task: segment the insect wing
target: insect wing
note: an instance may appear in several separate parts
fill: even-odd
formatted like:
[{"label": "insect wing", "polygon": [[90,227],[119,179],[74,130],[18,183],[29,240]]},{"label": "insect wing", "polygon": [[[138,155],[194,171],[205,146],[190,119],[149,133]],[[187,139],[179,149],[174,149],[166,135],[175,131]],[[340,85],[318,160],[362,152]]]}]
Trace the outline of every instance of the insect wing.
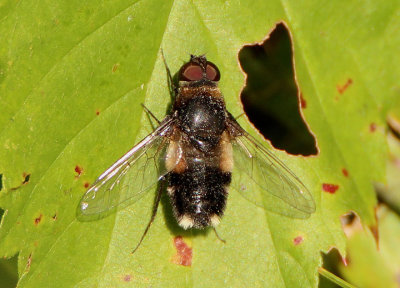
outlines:
[{"label": "insect wing", "polygon": [[[156,130],[145,138],[135,146],[101,175],[87,191],[82,198],[78,210],[78,218],[90,220],[94,217],[96,219],[108,215],[116,209],[126,207],[139,199],[155,184],[166,175],[168,171],[165,167],[165,160],[167,147],[169,142],[166,136],[171,127],[172,120],[164,121]],[[177,162],[180,159],[178,155]]]},{"label": "insect wing", "polygon": [[[257,141],[241,128],[241,136],[236,137],[232,142],[234,155],[234,161],[237,171],[234,175],[233,184],[236,189],[247,199],[259,206],[264,207],[268,210],[284,215],[296,218],[307,218],[311,213],[315,212],[315,204],[310,192],[294,173],[270,152]],[[246,187],[249,183],[253,187]]]}]

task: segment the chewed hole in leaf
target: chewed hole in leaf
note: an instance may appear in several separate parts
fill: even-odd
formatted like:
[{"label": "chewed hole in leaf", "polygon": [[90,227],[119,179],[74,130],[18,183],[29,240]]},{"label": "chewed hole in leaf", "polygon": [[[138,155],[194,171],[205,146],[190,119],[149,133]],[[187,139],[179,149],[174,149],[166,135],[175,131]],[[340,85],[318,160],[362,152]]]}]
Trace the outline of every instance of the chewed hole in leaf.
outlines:
[{"label": "chewed hole in leaf", "polygon": [[1,270],[0,274],[1,276],[0,280],[1,279],[0,283],[2,284],[1,287],[17,287],[18,277],[18,254],[10,258],[5,257],[0,258],[0,264]]},{"label": "chewed hole in leaf", "polygon": [[23,179],[20,185],[19,185],[15,187],[10,188],[11,191],[16,190],[20,188],[24,185],[28,184],[30,180],[31,174],[26,172],[23,172],[22,175],[22,179]]},{"label": "chewed hole in leaf", "polygon": [[271,33],[265,43],[246,46],[243,47],[239,54],[239,58],[242,68],[247,75],[246,87],[242,90],[241,99],[245,112],[252,123],[260,132],[265,138],[269,139],[274,147],[286,150],[289,154],[316,155],[318,152],[315,139],[308,129],[300,113],[300,109],[306,109],[307,105],[307,97],[300,92],[294,77],[293,56],[291,39],[288,31],[285,25],[279,23]]},{"label": "chewed hole in leaf", "polygon": [[[326,254],[321,252],[323,263],[322,267],[327,270],[329,271],[338,277],[341,278],[342,276],[337,266],[341,263],[347,263],[347,259],[342,256],[339,252],[336,247],[331,247],[331,249]],[[332,282],[331,281],[320,274],[319,279],[320,284],[319,287],[332,287]],[[341,287],[335,285],[333,287]]]},{"label": "chewed hole in leaf", "polygon": [[28,173],[23,173],[23,177],[24,179],[22,183],[22,185],[29,183],[30,177],[31,175]]},{"label": "chewed hole in leaf", "polygon": [[396,139],[400,140],[400,120],[396,117],[393,115],[388,115],[387,120],[387,124],[389,129],[391,133]]},{"label": "chewed hole in leaf", "polygon": [[344,232],[349,239],[355,232],[363,230],[363,225],[362,227],[361,221],[358,215],[352,211],[348,211],[350,212],[343,214],[340,218],[341,224]]}]

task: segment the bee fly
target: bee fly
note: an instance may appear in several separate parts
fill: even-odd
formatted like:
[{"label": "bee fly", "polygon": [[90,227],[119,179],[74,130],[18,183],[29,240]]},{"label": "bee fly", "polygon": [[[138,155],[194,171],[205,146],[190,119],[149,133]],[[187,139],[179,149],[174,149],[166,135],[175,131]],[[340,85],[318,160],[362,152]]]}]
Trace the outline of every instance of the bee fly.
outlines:
[{"label": "bee fly", "polygon": [[[119,207],[124,207],[139,199],[159,181],[166,184],[174,215],[179,225],[185,229],[192,228],[200,229],[218,225],[226,207],[229,186],[231,182],[234,163],[240,175],[245,175],[247,183],[254,183],[258,191],[244,191],[239,187],[234,187],[249,199],[256,198],[255,193],[268,193],[278,202],[280,201],[288,205],[289,209],[294,209],[308,216],[315,211],[315,205],[310,193],[298,178],[279,160],[244,130],[226,109],[224,99],[218,87],[220,73],[216,65],[208,61],[205,56],[191,56],[190,61],[182,66],[178,74],[179,86],[175,87],[167,67],[173,102],[172,112],[159,122],[159,127],[135,146],[100,176],[82,197],[78,211],[80,218],[105,215]],[[155,217],[164,186],[160,185],[155,200],[152,216],[135,251],[142,241]],[[151,116],[156,119],[152,113],[144,107]]]}]

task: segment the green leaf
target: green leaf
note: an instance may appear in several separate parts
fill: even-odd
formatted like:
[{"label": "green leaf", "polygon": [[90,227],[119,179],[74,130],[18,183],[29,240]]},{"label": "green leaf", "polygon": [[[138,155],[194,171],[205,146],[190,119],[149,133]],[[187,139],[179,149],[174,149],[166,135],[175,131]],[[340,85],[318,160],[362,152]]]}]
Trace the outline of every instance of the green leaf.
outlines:
[{"label": "green leaf", "polygon": [[[3,181],[0,204],[5,211],[0,230],[0,255],[10,257],[19,252],[19,287],[82,287],[153,286],[250,287],[316,287],[318,279],[317,267],[321,265],[320,252],[335,246],[344,254],[345,241],[339,220],[340,215],[350,210],[356,211],[365,225],[375,225],[374,206],[376,202],[371,183],[383,179],[386,153],[385,130],[385,113],[398,93],[399,65],[398,2],[330,1],[154,1],[4,1],[0,6],[0,173]],[[82,223],[76,220],[75,210],[87,184],[92,183],[96,177],[151,130],[151,126],[139,103],[145,103],[159,119],[166,115],[169,99],[165,68],[159,53],[162,47],[171,71],[176,72],[191,54],[207,54],[208,59],[218,65],[222,74],[220,85],[229,110],[235,115],[241,114],[239,94],[245,80],[236,58],[243,44],[261,42],[278,21],[286,21],[292,36],[297,83],[308,106],[303,111],[304,117],[316,139],[320,153],[315,157],[293,157],[282,151],[272,151],[299,176],[315,197],[317,211],[308,220],[292,219],[277,215],[255,206],[234,190],[230,193],[227,210],[217,231],[227,243],[218,240],[212,231],[183,231],[175,224],[167,196],[163,197],[160,212],[142,245],[134,255],[129,254],[140,238],[150,216],[154,194],[150,193],[132,206],[99,221]],[[186,267],[176,264],[173,240],[179,234],[193,249],[192,266]],[[322,192],[322,183],[340,185],[335,194]],[[254,135],[256,131],[241,117],[241,124]],[[337,92],[350,78],[352,84],[342,93]],[[349,174],[344,176],[341,169],[346,169]]]},{"label": "green leaf", "polygon": [[376,186],[378,194],[385,203],[398,213],[400,212],[400,179],[399,177],[400,173],[400,169],[399,165],[400,161],[400,142],[398,138],[392,133],[388,133],[387,139],[389,146],[389,156],[387,160],[387,165],[386,169],[387,173],[387,180],[383,183],[378,183]]}]

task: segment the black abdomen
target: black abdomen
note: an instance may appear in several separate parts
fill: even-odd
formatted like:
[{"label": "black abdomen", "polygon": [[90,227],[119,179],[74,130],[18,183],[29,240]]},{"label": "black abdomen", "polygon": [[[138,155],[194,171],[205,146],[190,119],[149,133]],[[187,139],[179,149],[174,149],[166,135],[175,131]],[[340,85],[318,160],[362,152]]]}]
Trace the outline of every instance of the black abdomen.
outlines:
[{"label": "black abdomen", "polygon": [[170,172],[169,177],[169,187],[168,189],[174,211],[175,216],[181,226],[186,229],[191,227],[198,228],[203,228],[211,225],[214,226],[218,224],[220,218],[223,214],[226,204],[227,194],[228,196],[227,188],[231,181],[231,172],[224,172],[220,169],[216,167],[207,167],[203,163],[196,166],[193,166],[182,173]]}]

